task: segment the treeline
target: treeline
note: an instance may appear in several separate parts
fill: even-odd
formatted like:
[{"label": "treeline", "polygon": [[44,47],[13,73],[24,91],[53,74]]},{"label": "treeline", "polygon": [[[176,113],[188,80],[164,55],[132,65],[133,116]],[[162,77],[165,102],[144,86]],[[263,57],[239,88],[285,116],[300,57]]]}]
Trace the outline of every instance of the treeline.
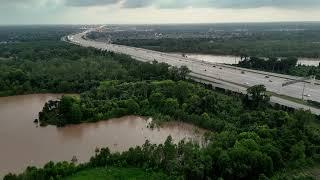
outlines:
[{"label": "treeline", "polygon": [[316,79],[320,79],[320,63],[318,67],[313,66],[299,65],[289,70],[289,75],[293,75],[302,77],[311,76],[311,75],[316,77]]},{"label": "treeline", "polygon": [[192,123],[205,128],[218,131],[222,129],[234,120],[237,115],[243,109],[241,100],[237,97],[231,97],[206,89],[201,86],[183,81],[176,82],[169,80],[163,81],[154,81],[128,82],[122,83],[118,81],[107,81],[101,82],[100,86],[96,88],[81,94],[80,99],[69,96],[62,97],[61,101],[50,101],[44,106],[43,111],[39,113],[39,119],[41,124],[52,124],[60,126],[68,124],[78,123],[82,122],[103,120],[128,115],[152,116],[160,120],[181,120]]},{"label": "treeline", "polygon": [[[55,101],[48,103],[40,114],[40,122],[62,125],[70,123],[77,123],[87,121],[96,121],[131,114],[150,116],[159,121],[166,121],[175,120],[187,122],[213,131],[213,133],[206,136],[207,141],[202,148],[194,144],[182,142],[178,145],[174,145],[169,138],[165,144],[159,146],[147,144],[120,154],[118,153],[111,155],[108,149],[102,150],[100,154],[91,159],[91,167],[113,166],[117,164],[121,167],[128,167],[133,166],[148,169],[165,171],[168,175],[181,177],[188,179],[216,179],[220,178],[229,179],[252,179],[272,177],[276,172],[285,171],[290,168],[297,169],[310,165],[320,160],[320,141],[319,120],[316,116],[304,111],[287,112],[271,108],[268,104],[269,98],[266,94],[266,89],[262,86],[255,86],[248,89],[248,96],[227,96],[199,85],[182,81],[177,82],[171,81],[138,82],[126,83],[120,83],[116,81],[102,82],[99,87],[91,91],[81,94],[80,99],[64,96],[61,101]],[[284,179],[291,175],[283,173],[278,173],[276,178]]]},{"label": "treeline", "polygon": [[241,67],[243,67],[253,69],[257,69],[265,71],[270,71],[280,73],[289,73],[289,70],[295,67],[298,61],[298,59],[296,58],[284,58],[280,59],[276,58],[269,58],[267,59],[255,57],[252,57],[248,58],[243,59],[245,60],[240,61],[238,65]]},{"label": "treeline", "polygon": [[320,58],[320,43],[315,43],[314,40],[307,41],[298,39],[276,39],[272,40],[268,39],[264,39],[263,34],[255,37],[233,38],[229,39],[209,38],[174,38],[152,39],[118,39],[114,40],[114,44],[119,44],[138,47],[159,51],[166,52],[196,53],[205,54],[230,55],[240,56],[244,54],[248,56],[267,57],[299,57]]},{"label": "treeline", "polygon": [[110,153],[108,148],[99,149],[88,163],[77,165],[66,162],[55,163],[50,162],[42,168],[29,167],[20,175],[8,174],[4,180],[29,179],[61,179],[82,170],[97,167],[138,167],[148,171],[162,171],[174,179],[255,179],[262,178],[287,179],[300,178],[290,174],[285,174],[288,169],[296,170],[320,161],[320,140],[319,117],[303,111],[288,112],[272,108],[268,104],[269,99],[263,86],[255,86],[248,90],[248,96],[235,95],[229,96],[210,89],[201,85],[184,81],[185,76],[189,71],[186,67],[176,68],[156,62],[150,63],[144,63],[136,61],[127,56],[78,47],[61,42],[52,42],[48,45],[39,43],[14,45],[8,44],[0,47],[0,57],[6,57],[0,60],[0,89],[1,95],[8,95],[38,92],[77,92],[81,93],[80,97],[65,96],[59,101],[51,101],[46,104],[39,116],[41,125],[50,124],[60,126],[77,123],[98,121],[129,114],[134,115],[152,116],[155,120],[162,121],[176,120],[188,122],[213,131],[206,135],[206,141],[203,147],[189,142],[172,143],[170,136],[163,145],[154,145],[147,142],[141,147],[131,148],[127,151],[122,153]]},{"label": "treeline", "polygon": [[13,43],[27,42],[48,41],[59,41],[62,37],[70,34],[73,33],[81,31],[80,28],[82,26],[76,25],[14,25],[10,26],[10,25],[6,26],[2,25],[1,27],[0,25],[0,42]]},{"label": "treeline", "polygon": [[31,43],[9,44],[0,49],[0,57],[5,57],[6,59],[0,61],[0,96],[4,96],[20,94],[49,92],[54,93],[81,93],[99,85],[100,81],[107,80],[133,81],[144,80],[179,79],[188,71],[185,67],[180,69],[171,67],[167,64],[154,62],[150,63],[139,62],[127,56],[115,54],[111,52],[103,52],[93,49],[79,47],[62,42],[52,42],[48,43],[40,42],[38,43]]},{"label": "treeline", "polygon": [[[21,174],[7,174],[3,180],[20,180],[29,179],[33,180],[64,179],[85,170],[97,168],[115,167],[124,168],[141,168],[148,172],[165,172],[167,175],[167,179],[261,179],[273,179],[277,180],[290,179],[314,179],[304,174],[286,172],[273,176],[274,172],[279,171],[283,171],[284,162],[278,148],[273,145],[271,140],[266,141],[257,134],[253,132],[251,133],[245,132],[237,134],[235,131],[225,131],[214,136],[214,141],[211,141],[207,147],[203,148],[196,144],[189,142],[182,141],[178,144],[174,144],[170,135],[164,144],[156,145],[146,141],[144,145],[131,148],[127,151],[120,153],[111,153],[108,148],[96,149],[96,154],[92,157],[88,163],[77,165],[72,163],[64,162],[55,163],[51,162],[47,163],[43,168],[29,167]],[[301,141],[293,146],[288,153],[297,167],[302,167],[305,163],[305,159],[304,154],[305,146]]]},{"label": "treeline", "polygon": [[320,79],[320,66],[317,67],[313,66],[297,65],[298,59],[296,58],[267,58],[269,59],[254,57],[248,57],[250,58],[245,58],[237,64],[237,66],[245,68],[253,69],[271,72],[279,73],[297,76],[303,77],[310,76],[316,76],[316,79]]},{"label": "treeline", "polygon": [[[158,171],[164,172],[173,179],[256,179],[260,178],[265,179],[292,179],[307,178],[305,175],[297,173],[285,173],[293,169],[298,172],[305,167],[319,161],[320,159],[320,143],[319,128],[310,125],[318,121],[315,116],[307,112],[299,111],[292,113],[267,108],[262,110],[243,110],[228,118],[231,123],[218,130],[206,135],[206,142],[203,147],[193,143],[183,141],[177,144],[173,144],[171,136],[163,144],[157,145],[151,144],[147,141],[143,146],[132,148],[122,153],[111,153],[108,148],[96,149],[96,155],[92,157],[88,163],[82,164],[76,166],[66,162],[55,164],[51,162],[46,165],[42,168],[29,167],[25,172],[19,175],[8,174],[4,180],[30,179],[61,179],[83,170],[99,167],[137,167],[149,172]],[[210,119],[216,119],[212,113],[209,113],[199,120],[199,124],[204,123]],[[219,102],[214,104],[218,106],[224,102]],[[243,104],[239,106],[243,109]]]}]

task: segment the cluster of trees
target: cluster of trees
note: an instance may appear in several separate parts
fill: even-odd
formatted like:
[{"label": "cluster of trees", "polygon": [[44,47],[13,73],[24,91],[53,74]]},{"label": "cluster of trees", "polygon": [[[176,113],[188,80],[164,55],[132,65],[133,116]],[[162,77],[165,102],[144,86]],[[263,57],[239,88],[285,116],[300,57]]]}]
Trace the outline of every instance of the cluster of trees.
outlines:
[{"label": "cluster of trees", "polygon": [[65,161],[56,163],[50,161],[46,164],[45,164],[43,168],[32,167],[28,167],[25,171],[25,172],[19,175],[16,175],[11,173],[7,174],[4,178],[4,180],[47,180],[52,179],[57,180],[72,174],[82,169],[83,165],[76,166],[74,163],[70,163]]},{"label": "cluster of trees", "polygon": [[271,58],[267,59],[255,57],[252,57],[248,58],[243,59],[245,60],[240,61],[238,65],[241,67],[243,67],[252,69],[256,69],[281,73],[288,73],[290,69],[295,67],[297,63],[298,59],[294,58],[285,58],[281,59],[275,58]]},{"label": "cluster of trees", "polygon": [[[0,57],[6,58],[0,61],[0,95],[8,95],[38,92],[77,92],[81,93],[80,97],[68,96],[63,96],[60,101],[51,101],[47,103],[39,114],[39,119],[42,124],[53,124],[59,126],[84,122],[90,122],[128,115],[134,115],[151,116],[160,121],[166,121],[175,120],[188,122],[212,131],[206,135],[206,141],[202,146],[189,142],[182,141],[178,144],[174,144],[169,136],[164,144],[154,145],[147,141],[143,146],[133,148],[121,153],[111,153],[108,148],[99,149],[88,163],[77,165],[66,162],[55,163],[49,162],[42,168],[29,167],[20,175],[10,174],[5,176],[4,180],[37,179],[42,180],[63,178],[85,169],[110,166],[117,167],[137,167],[150,171],[163,171],[174,179],[180,178],[189,179],[266,179],[277,174],[276,179],[295,179],[291,174],[280,173],[290,168],[297,169],[320,161],[320,134],[319,117],[303,111],[287,112],[280,109],[273,108],[268,105],[269,98],[266,94],[264,86],[254,86],[248,90],[248,96],[234,95],[230,96],[192,82],[187,82],[183,79],[189,71],[186,67],[176,68],[160,63],[144,63],[136,61],[127,56],[78,47],[61,42],[53,41],[49,43],[38,42],[0,45]],[[274,64],[273,68],[285,72],[293,65],[288,61],[289,65]]]},{"label": "cluster of trees", "polygon": [[63,96],[61,100],[59,101],[51,101],[47,102],[43,108],[43,111],[39,113],[39,115],[40,125],[43,126],[47,124],[54,124],[58,126],[62,126],[68,123],[70,124],[70,123],[74,124],[79,123],[82,119],[82,112],[80,106],[80,99],[74,96]]},{"label": "cluster of trees", "polygon": [[297,66],[298,59],[296,58],[284,58],[280,59],[276,58],[267,58],[269,59],[254,57],[245,58],[237,64],[237,66],[247,68],[261,70],[271,72],[286,74],[297,76],[301,76],[304,77],[314,75],[318,79],[320,79],[320,66],[317,67],[313,66],[299,65]]},{"label": "cluster of trees", "polygon": [[[283,127],[286,132],[281,133],[275,128],[270,128],[266,125],[258,127],[254,130],[250,132],[241,128],[236,130],[226,129],[220,133],[217,133],[211,136],[211,140],[206,147],[200,148],[197,144],[187,143],[183,141],[178,144],[173,144],[170,136],[163,145],[152,145],[147,141],[143,146],[129,149],[129,151],[122,153],[111,154],[108,149],[103,149],[95,156],[90,161],[90,165],[94,167],[114,166],[117,165],[128,167],[132,166],[155,170],[161,170],[172,176],[184,179],[254,179],[272,177],[273,173],[282,169],[289,164],[296,167],[303,166],[308,158],[308,143],[300,138],[296,139],[299,135],[293,136],[294,132],[287,131],[285,127],[289,124],[284,123]],[[289,179],[290,175],[282,174],[274,179]],[[291,117],[304,115],[299,112]],[[294,122],[296,125],[301,122]],[[315,148],[313,144],[311,149]],[[274,137],[278,135],[282,137]]]},{"label": "cluster of trees", "polygon": [[293,174],[285,173],[288,168],[300,169],[309,164],[320,160],[320,142],[319,127],[318,129],[309,125],[311,121],[315,121],[316,117],[307,112],[299,111],[290,114],[286,112],[267,108],[266,110],[245,111],[240,114],[233,126],[226,126],[219,132],[214,132],[206,136],[206,144],[202,147],[195,143],[182,141],[177,144],[174,144],[170,135],[164,143],[159,145],[151,144],[147,140],[144,145],[133,148],[121,153],[111,153],[108,148],[96,149],[96,154],[92,157],[88,163],[76,165],[65,162],[55,164],[50,162],[42,168],[29,167],[25,172],[19,175],[9,174],[3,179],[7,180],[30,179],[60,179],[86,169],[90,169],[100,167],[119,167],[123,168],[134,167],[142,168],[146,171],[160,171],[164,172],[173,179],[255,179],[261,178],[266,179],[270,178],[275,179],[298,179],[307,177],[297,174]]},{"label": "cluster of trees", "polygon": [[[82,93],[79,100],[73,97],[65,96],[59,101],[51,101],[46,104],[42,112],[40,112],[40,122],[44,124],[50,124],[61,125],[73,123],[102,120],[129,115],[153,116],[160,120],[180,120],[190,122],[208,129],[221,130],[230,121],[243,109],[240,97],[231,97],[210,90],[198,85],[189,82],[181,81],[176,82],[171,80],[165,80],[163,81],[148,81],[128,82],[122,83],[118,81],[103,81],[97,88]],[[77,111],[79,115],[72,115]]]},{"label": "cluster of trees", "polygon": [[45,92],[60,93],[80,93],[90,89],[99,85],[100,81],[107,80],[138,81],[136,80],[152,80],[171,79],[178,80],[184,77],[190,71],[185,67],[177,68],[171,67],[167,64],[154,62],[150,63],[139,62],[125,55],[120,55],[109,52],[103,52],[93,49],[79,47],[62,42],[54,42],[46,43],[42,42],[34,43],[27,43],[9,44],[0,49],[0,57],[5,57],[7,60],[0,60],[0,96],[4,96],[21,94]]},{"label": "cluster of trees", "polygon": [[14,26],[16,25],[10,26],[3,26],[3,24],[0,28],[0,42],[15,43],[25,42],[46,41],[56,41],[61,39],[61,37],[65,36],[72,33],[81,31],[80,30],[80,25],[28,25]]},{"label": "cluster of trees", "polygon": [[267,93],[267,90],[265,86],[263,85],[258,85],[250,87],[247,90],[247,94],[243,101],[245,105],[246,106],[252,109],[263,109],[267,107],[269,105],[270,97]]},{"label": "cluster of trees", "polygon": [[113,42],[119,44],[138,47],[154,50],[165,52],[173,52],[194,53],[207,54],[230,55],[241,56],[239,55],[246,54],[247,56],[268,57],[301,57],[320,58],[320,50],[319,52],[320,45],[319,43],[309,42],[297,40],[268,40],[266,39],[262,40],[259,36],[255,38],[250,37],[248,38],[216,39],[200,38],[181,38],[179,39],[175,38],[153,39],[120,39]]},{"label": "cluster of trees", "polygon": [[[289,112],[278,110],[268,106],[269,99],[263,86],[255,86],[248,89],[248,96],[228,96],[211,90],[201,85],[183,81],[176,82],[168,80],[164,81],[148,81],[125,83],[121,83],[117,81],[103,81],[98,88],[81,94],[80,100],[70,97],[63,97],[57,106],[67,106],[60,110],[55,105],[51,106],[47,105],[42,113],[49,115],[45,123],[49,123],[59,115],[64,117],[65,123],[74,123],[75,118],[80,122],[101,120],[131,114],[151,116],[160,121],[178,120],[194,124],[213,131],[213,133],[206,136],[207,141],[203,147],[190,143],[181,142],[177,145],[173,144],[170,137],[163,145],[152,145],[148,142],[141,147],[131,148],[128,152],[111,154],[108,149],[102,149],[89,163],[90,167],[118,166],[123,167],[137,167],[155,170],[161,170],[174,177],[182,177],[186,179],[216,179],[220,178],[229,179],[253,179],[271,177],[277,172],[289,168],[299,168],[320,160],[320,143],[319,118],[309,112],[301,111]],[[287,174],[279,174],[278,179],[286,178]]]},{"label": "cluster of trees", "polygon": [[304,77],[312,75],[316,77],[316,79],[320,79],[320,63],[318,67],[313,66],[299,65],[295,67],[290,69],[288,74],[297,76]]},{"label": "cluster of trees", "polygon": [[[216,24],[164,25],[120,26],[111,26],[107,32],[93,32],[89,34],[89,38],[103,40],[110,40],[117,44],[121,44],[168,52],[195,53],[234,55],[239,56],[244,53],[249,56],[266,57],[305,57],[320,58],[320,28],[319,23],[298,23],[246,23]],[[119,29],[122,31],[117,31]]]}]

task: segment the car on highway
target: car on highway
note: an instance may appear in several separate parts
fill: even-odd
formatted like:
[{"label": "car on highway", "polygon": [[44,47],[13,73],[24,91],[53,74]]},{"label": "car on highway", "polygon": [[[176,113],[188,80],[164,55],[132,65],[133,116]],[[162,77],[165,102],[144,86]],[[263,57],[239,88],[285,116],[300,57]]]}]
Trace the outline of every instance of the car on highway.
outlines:
[{"label": "car on highway", "polygon": [[[218,78],[226,81],[232,83],[235,88],[242,88],[238,86],[240,82],[243,86],[249,86],[250,81],[250,85],[261,84],[265,85],[271,92],[277,92],[278,90],[274,86],[281,82],[281,83],[285,82],[289,79],[295,80],[299,80],[299,78],[290,76],[282,75],[281,74],[277,75],[268,74],[268,73],[260,71],[255,72],[250,70],[240,69],[236,69],[236,72],[231,70],[236,68],[227,65],[211,64],[205,61],[205,64],[203,60],[195,61],[189,61],[185,58],[181,58],[182,61],[178,61],[180,60],[173,56],[164,54],[163,58],[159,58],[160,62],[165,62],[172,65],[177,65],[185,64],[181,62],[186,62],[185,65],[191,68],[196,72],[205,74],[210,77],[217,73],[223,75]],[[140,56],[143,61],[151,58],[152,54],[156,53],[156,52],[144,50],[144,49],[139,50],[139,53],[136,53],[129,48],[122,46],[118,49],[116,45],[112,45],[107,47],[111,50],[116,50],[117,52],[132,55],[139,58]],[[282,93],[288,96],[297,98],[301,98],[301,91],[303,83],[296,83],[282,89]],[[315,85],[311,87],[307,87],[311,97],[317,101],[320,101],[320,96],[314,92],[319,92],[320,86]],[[86,46],[90,45],[97,48],[101,48],[101,43],[97,42],[85,40],[80,40],[80,44]],[[81,34],[77,34],[79,35],[74,36],[73,42],[78,41],[78,39],[81,39]],[[240,75],[238,74],[245,70],[245,74]],[[218,67],[221,70],[213,70]],[[303,97],[308,97],[307,95],[303,95]],[[207,70],[205,73],[205,69]],[[176,63],[170,63],[175,62]]]},{"label": "car on highway", "polygon": [[311,97],[311,95],[309,94],[304,94],[305,97]]}]

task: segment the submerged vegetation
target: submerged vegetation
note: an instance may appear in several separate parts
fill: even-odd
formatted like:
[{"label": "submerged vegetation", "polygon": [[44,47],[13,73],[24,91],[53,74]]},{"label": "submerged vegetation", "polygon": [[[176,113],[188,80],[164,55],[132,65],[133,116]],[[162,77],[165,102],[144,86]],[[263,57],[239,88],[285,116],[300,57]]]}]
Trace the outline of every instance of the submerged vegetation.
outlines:
[{"label": "submerged vegetation", "polygon": [[89,36],[89,38],[101,40],[110,40],[115,43],[166,52],[197,53],[206,54],[234,55],[239,56],[243,55],[261,57],[299,57],[320,58],[320,25],[316,22],[296,22],[286,23],[282,22],[280,23],[229,23],[207,24],[152,25],[127,26],[110,26],[106,32],[92,32]]},{"label": "submerged vegetation", "polygon": [[269,59],[255,57],[251,57],[249,58],[245,58],[236,65],[240,67],[253,69],[271,72],[279,73],[297,76],[304,77],[310,76],[314,76],[317,78],[315,79],[320,79],[320,66],[316,67],[314,66],[298,65],[297,67],[297,61],[299,61],[295,58],[284,58],[280,59],[276,58],[267,58]]},{"label": "submerged vegetation", "polygon": [[287,112],[275,109],[268,105],[269,99],[263,86],[255,86],[248,89],[248,96],[229,96],[190,82],[165,80],[161,81],[121,83],[117,81],[109,81],[103,82],[95,89],[81,94],[80,99],[65,96],[59,101],[52,101],[45,106],[41,116],[47,116],[44,120],[40,118],[40,122],[51,123],[61,125],[61,121],[65,123],[78,123],[84,121],[95,121],[132,114],[154,117],[161,121],[179,120],[212,130],[212,133],[206,135],[206,142],[204,147],[188,142],[181,142],[177,145],[173,144],[170,136],[163,145],[152,145],[148,142],[141,147],[132,148],[127,152],[111,154],[109,149],[101,149],[86,165],[80,165],[87,168],[108,167],[138,167],[150,171],[161,171],[173,178],[194,179],[216,179],[220,178],[227,179],[252,179],[272,177],[276,179],[290,179],[291,175],[283,172],[289,169],[296,169],[311,166],[320,159],[320,140],[319,117],[303,111]]},{"label": "submerged vegetation", "polygon": [[66,124],[102,120],[129,115],[153,116],[158,119],[169,120],[181,120],[193,123],[205,128],[210,129],[217,130],[227,125],[228,121],[232,121],[243,108],[238,97],[232,97],[221,94],[192,83],[183,81],[175,82],[171,80],[165,80],[163,81],[150,81],[126,82],[122,83],[118,81],[104,81],[96,88],[81,94],[80,99],[74,98],[67,96],[62,97],[61,101],[50,101],[45,105],[43,110],[39,115],[39,119],[41,123],[55,124],[60,126]]},{"label": "submerged vegetation", "polygon": [[280,40],[276,39],[272,40],[268,39],[260,39],[256,36],[250,37],[236,37],[231,39],[209,38],[179,38],[181,39],[174,38],[152,39],[116,39],[114,43],[123,45],[132,46],[153,50],[165,52],[199,53],[202,54],[229,55],[239,56],[244,54],[250,56],[267,57],[271,56],[280,57],[300,57],[319,58],[320,54],[319,50],[320,44],[311,41],[307,42],[299,40],[290,40],[282,39]]},{"label": "submerged vegetation", "polygon": [[[147,141],[143,146],[132,148],[122,153],[111,153],[108,148],[103,148],[96,151],[96,155],[87,163],[75,166],[66,162],[57,164],[49,163],[42,168],[29,167],[23,174],[17,175],[10,174],[5,177],[6,180],[25,179],[59,179],[70,176],[77,176],[77,174],[99,168],[103,171],[105,167],[131,168],[133,167],[142,169],[146,172],[162,172],[174,179],[180,178],[185,179],[216,179],[220,178],[227,179],[252,179],[272,177],[274,179],[291,179],[295,176],[285,173],[291,169],[299,170],[304,167],[312,166],[314,162],[319,161],[320,154],[319,123],[315,116],[303,111],[299,111],[292,113],[277,110],[267,109],[242,112],[233,123],[218,130],[207,136],[207,142],[204,147],[188,142],[182,142],[174,145],[170,136],[164,144],[156,145],[151,144]],[[311,125],[311,122],[316,122],[318,127]],[[205,117],[200,122],[206,122]]]},{"label": "submerged vegetation", "polygon": [[[132,114],[147,116],[151,116],[160,121],[169,121],[174,120],[188,122],[211,131],[206,134],[203,146],[190,142],[182,141],[175,145],[169,135],[164,144],[156,145],[146,141],[144,145],[131,148],[124,152],[111,153],[108,148],[96,149],[96,153],[89,162],[77,165],[69,162],[47,163],[43,168],[29,167],[19,175],[9,174],[4,177],[5,180],[18,180],[35,179],[39,180],[58,179],[75,179],[122,178],[200,179],[285,179],[312,178],[301,175],[297,175],[289,172],[299,171],[320,161],[320,118],[308,112],[302,111],[286,111],[272,107],[268,103],[269,99],[264,86],[255,86],[248,89],[248,96],[230,93],[219,92],[207,86],[190,81],[186,81],[185,77],[189,71],[186,67],[175,68],[162,63],[145,63],[139,62],[127,56],[107,52],[103,52],[88,48],[83,48],[61,42],[51,41],[50,43],[36,42],[30,42],[2,45],[0,49],[0,57],[7,58],[0,61],[0,92],[2,96],[28,93],[51,92],[65,92],[80,93],[80,97],[65,96],[59,101],[49,101],[38,115],[41,125],[51,124],[60,126],[85,122],[92,122]],[[277,70],[286,72],[287,66]]]}]

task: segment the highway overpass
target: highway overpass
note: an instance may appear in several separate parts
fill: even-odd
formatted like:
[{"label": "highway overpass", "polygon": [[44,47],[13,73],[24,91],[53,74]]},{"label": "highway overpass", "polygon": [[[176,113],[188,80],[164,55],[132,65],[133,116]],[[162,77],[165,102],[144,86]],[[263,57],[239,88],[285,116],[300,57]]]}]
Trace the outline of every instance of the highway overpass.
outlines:
[{"label": "highway overpass", "polygon": [[[268,91],[276,95],[270,99],[275,103],[283,105],[297,109],[302,108],[300,109],[310,110],[314,113],[320,115],[320,109],[311,107],[298,103],[290,101],[286,98],[282,98],[277,95],[283,95],[292,98],[301,99],[303,95],[305,100],[309,99],[315,101],[320,102],[320,80],[313,83],[309,81],[301,82],[284,87],[282,87],[282,84],[288,81],[299,79],[300,77],[291,76],[279,74],[247,69],[221,64],[207,62],[197,59],[188,58],[178,55],[160,52],[139,48],[100,42],[85,38],[87,33],[91,31],[89,30],[82,33],[67,36],[67,41],[86,47],[93,47],[98,49],[111,51],[128,55],[140,61],[151,62],[155,60],[159,62],[163,62],[178,67],[185,65],[192,71],[192,76],[197,77],[200,79],[205,79],[209,82],[219,84],[233,91],[244,92],[247,87],[262,84],[266,87]],[[305,86],[304,94],[302,94],[304,86]]]}]

